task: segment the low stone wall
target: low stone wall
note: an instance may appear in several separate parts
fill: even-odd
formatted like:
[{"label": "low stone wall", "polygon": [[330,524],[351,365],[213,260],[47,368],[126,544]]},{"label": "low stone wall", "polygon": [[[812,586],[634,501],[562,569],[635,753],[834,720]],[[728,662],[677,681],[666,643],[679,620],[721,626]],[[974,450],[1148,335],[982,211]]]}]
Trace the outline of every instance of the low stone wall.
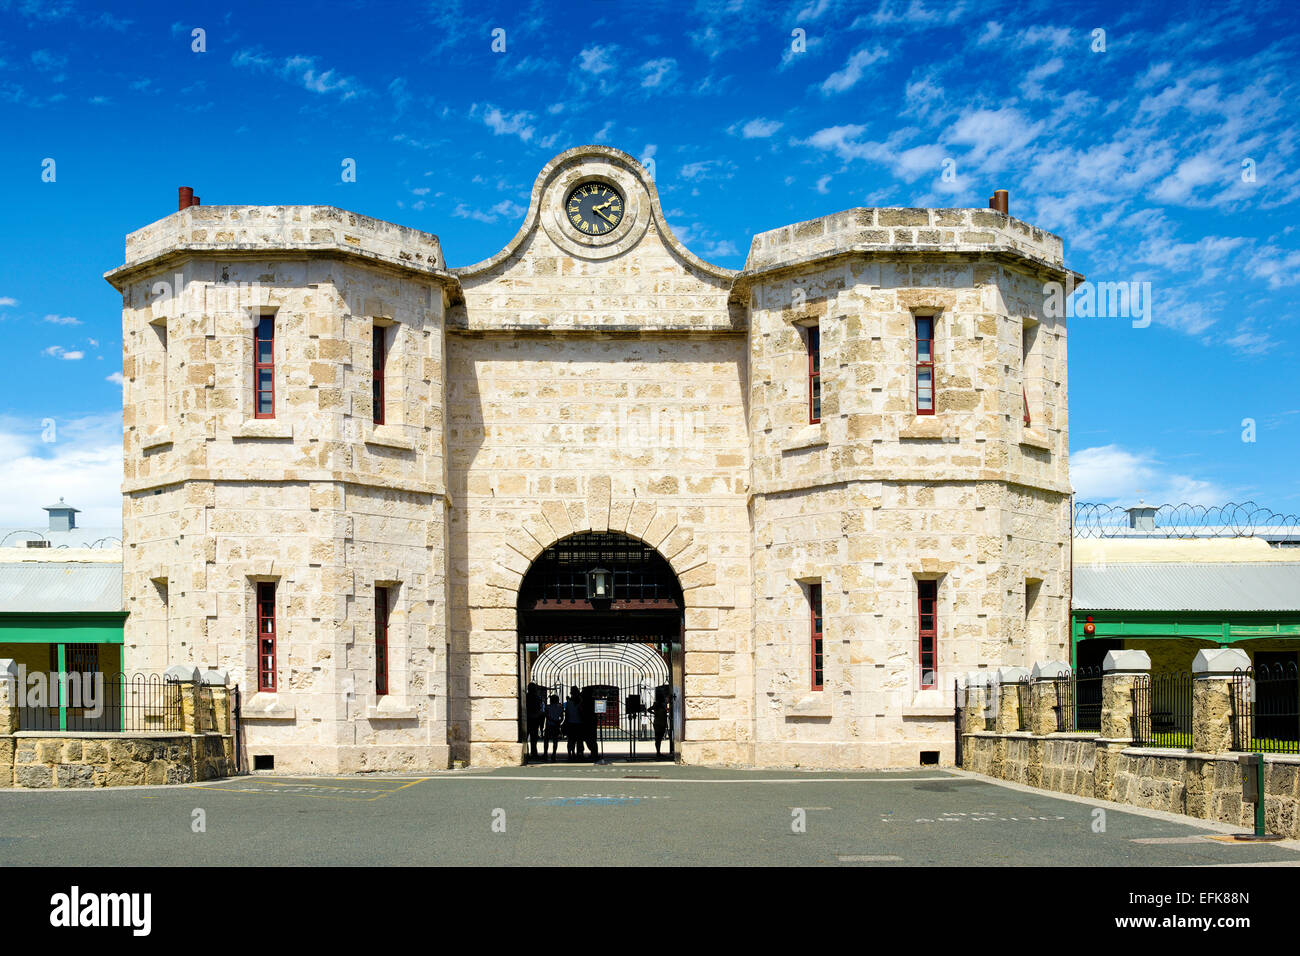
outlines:
[{"label": "low stone wall", "polygon": [[161,734],[147,737],[107,734],[20,732],[12,736],[12,761],[9,767],[0,762],[0,785],[34,789],[174,784],[190,783],[230,775],[233,771],[233,737],[219,734]]},{"label": "low stone wall", "polygon": [[[1080,734],[1035,735],[979,731],[963,735],[964,766],[974,772],[1052,791],[1178,813],[1241,826],[1245,832],[1254,829],[1254,806],[1242,799],[1236,753],[1212,754],[1130,747],[1127,742]],[[1265,756],[1265,819],[1269,831],[1300,839],[1300,756]]]},{"label": "low stone wall", "polygon": [[180,709],[175,732],[146,731],[134,733],[30,730],[19,730],[18,669],[12,660],[0,660],[0,786],[32,789],[184,784],[233,775],[236,771],[236,743],[230,693],[225,672],[213,670],[202,676],[192,665],[176,665],[164,675]]}]

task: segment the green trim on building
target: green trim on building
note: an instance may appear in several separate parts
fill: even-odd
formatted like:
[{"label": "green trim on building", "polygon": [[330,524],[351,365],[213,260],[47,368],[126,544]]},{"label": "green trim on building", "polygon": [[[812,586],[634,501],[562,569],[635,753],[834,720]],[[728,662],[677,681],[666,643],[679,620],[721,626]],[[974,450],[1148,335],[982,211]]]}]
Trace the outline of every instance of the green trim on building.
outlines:
[{"label": "green trim on building", "polygon": [[1128,611],[1073,611],[1071,615],[1071,662],[1076,662],[1079,641],[1086,640],[1082,631],[1088,616],[1093,618],[1095,633],[1091,638],[1132,639],[1198,639],[1225,645],[1241,641],[1274,638],[1300,638],[1300,612],[1250,612]]},{"label": "green trim on building", "polygon": [[0,614],[0,643],[69,643],[122,644],[127,612],[86,612],[82,613],[14,614]]}]

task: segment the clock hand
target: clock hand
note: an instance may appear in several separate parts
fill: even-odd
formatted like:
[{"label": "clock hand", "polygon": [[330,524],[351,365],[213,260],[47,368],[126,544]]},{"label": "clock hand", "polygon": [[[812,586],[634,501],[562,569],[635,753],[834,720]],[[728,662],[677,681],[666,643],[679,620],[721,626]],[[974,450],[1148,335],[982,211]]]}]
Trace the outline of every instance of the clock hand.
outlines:
[{"label": "clock hand", "polygon": [[592,206],[592,212],[598,215],[612,225],[614,225],[614,221],[607,216],[601,211],[602,207],[600,206]]}]

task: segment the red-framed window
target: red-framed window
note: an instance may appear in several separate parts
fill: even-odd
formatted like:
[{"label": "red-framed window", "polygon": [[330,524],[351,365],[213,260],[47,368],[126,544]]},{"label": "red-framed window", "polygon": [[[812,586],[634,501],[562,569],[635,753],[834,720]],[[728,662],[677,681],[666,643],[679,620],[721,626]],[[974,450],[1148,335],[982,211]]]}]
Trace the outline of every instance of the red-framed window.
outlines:
[{"label": "red-framed window", "polygon": [[934,328],[935,320],[933,316],[916,316],[915,321],[916,358],[915,366],[916,409],[917,415],[931,415],[935,414],[934,389]]},{"label": "red-framed window", "polygon": [[820,335],[819,326],[814,324],[806,328],[806,339],[808,358],[809,423],[820,423],[821,407]]},{"label": "red-framed window", "polygon": [[269,315],[260,317],[255,331],[254,344],[255,419],[275,418],[274,358],[274,317]]},{"label": "red-framed window", "polygon": [[372,331],[372,388],[373,424],[380,425],[385,424],[385,389],[384,372],[386,359],[385,346],[385,329],[381,326],[376,325]]},{"label": "red-framed window", "polygon": [[818,583],[809,585],[809,595],[811,630],[811,690],[821,691],[824,686],[824,649],[822,599],[822,585]]},{"label": "red-framed window", "polygon": [[388,694],[388,657],[389,591],[387,587],[375,586],[375,652],[376,656],[375,689],[378,697]]},{"label": "red-framed window", "polygon": [[937,580],[917,580],[920,683],[921,689],[934,688],[937,684]]},{"label": "red-framed window", "polygon": [[277,687],[276,674],[276,584],[272,582],[257,582],[256,587],[257,641],[257,691],[275,692]]}]

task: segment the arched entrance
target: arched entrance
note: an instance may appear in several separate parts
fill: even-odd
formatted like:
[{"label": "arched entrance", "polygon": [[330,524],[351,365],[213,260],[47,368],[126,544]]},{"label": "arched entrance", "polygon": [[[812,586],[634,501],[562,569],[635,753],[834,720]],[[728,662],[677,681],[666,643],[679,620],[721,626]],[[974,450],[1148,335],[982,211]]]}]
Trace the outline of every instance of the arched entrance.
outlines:
[{"label": "arched entrance", "polygon": [[[544,721],[538,727],[536,695],[564,702],[574,688],[590,700],[584,707],[601,756],[617,759],[674,758],[682,733],[683,671],[683,603],[681,587],[670,565],[653,547],[638,539],[616,532],[587,532],[566,537],[545,550],[532,564],[520,585],[517,612],[519,667],[519,730],[527,761],[545,752]],[[557,759],[568,759],[566,741],[560,740]]]}]

